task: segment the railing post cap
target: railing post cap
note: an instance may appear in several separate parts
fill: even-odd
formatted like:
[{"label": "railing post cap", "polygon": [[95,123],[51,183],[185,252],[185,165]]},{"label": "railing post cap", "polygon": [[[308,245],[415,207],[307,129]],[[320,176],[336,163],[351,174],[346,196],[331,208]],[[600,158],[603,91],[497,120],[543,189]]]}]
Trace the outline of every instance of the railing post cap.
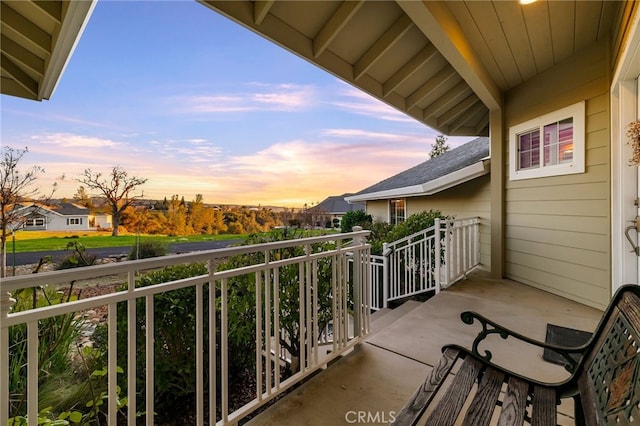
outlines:
[{"label": "railing post cap", "polygon": [[362,226],[356,226],[358,225],[354,226],[353,225],[352,230],[354,232],[358,232],[363,230]]},{"label": "railing post cap", "polygon": [[16,299],[12,298],[10,293],[6,292],[2,292],[4,293],[0,293],[0,316],[2,317],[6,317],[7,315],[11,310],[11,309],[16,302]]}]

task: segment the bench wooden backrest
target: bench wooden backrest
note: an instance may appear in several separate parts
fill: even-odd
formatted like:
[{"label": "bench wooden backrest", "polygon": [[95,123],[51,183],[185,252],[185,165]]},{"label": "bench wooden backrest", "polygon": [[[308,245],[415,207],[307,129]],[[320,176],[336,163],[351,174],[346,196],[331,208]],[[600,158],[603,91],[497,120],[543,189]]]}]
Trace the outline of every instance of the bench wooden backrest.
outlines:
[{"label": "bench wooden backrest", "polygon": [[578,386],[586,423],[599,425],[608,424],[640,424],[640,286],[630,286],[620,291],[594,335],[593,345],[587,353],[578,372]]}]

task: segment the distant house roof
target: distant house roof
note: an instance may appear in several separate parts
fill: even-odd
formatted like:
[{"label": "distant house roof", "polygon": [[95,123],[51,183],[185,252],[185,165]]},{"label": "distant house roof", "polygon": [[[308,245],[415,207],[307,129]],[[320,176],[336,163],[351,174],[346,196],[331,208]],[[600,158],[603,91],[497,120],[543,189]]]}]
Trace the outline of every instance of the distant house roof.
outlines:
[{"label": "distant house roof", "polygon": [[50,207],[50,209],[62,215],[89,215],[89,209],[83,206],[78,205],[73,203],[65,202],[59,202]]},{"label": "distant house roof", "polygon": [[347,193],[339,196],[330,196],[317,205],[310,208],[309,210],[313,211],[324,212],[331,214],[344,214],[351,211],[365,210],[365,205],[362,203],[348,203],[344,198],[354,194]]},{"label": "distant house roof", "polygon": [[370,200],[409,196],[431,195],[489,173],[489,138],[481,137],[426,161],[375,184],[353,195],[346,197],[347,202],[359,202]]},{"label": "distant house roof", "polygon": [[43,205],[39,203],[35,203],[21,204],[19,208],[27,210],[28,209],[35,212],[39,210],[48,211],[55,213],[62,216],[72,216],[89,215],[89,209],[83,206],[67,202],[57,202],[46,205]]}]

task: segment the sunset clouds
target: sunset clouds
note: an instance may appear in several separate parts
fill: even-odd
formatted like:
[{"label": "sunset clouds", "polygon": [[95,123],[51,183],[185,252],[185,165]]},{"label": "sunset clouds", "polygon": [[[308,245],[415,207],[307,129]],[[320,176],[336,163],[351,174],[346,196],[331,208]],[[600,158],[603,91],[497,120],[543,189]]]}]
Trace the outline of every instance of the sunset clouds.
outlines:
[{"label": "sunset clouds", "polygon": [[[37,183],[43,191],[64,174],[56,196],[72,197],[80,184],[75,180],[85,168],[106,172],[117,164],[133,175],[149,179],[143,187],[145,197],[161,199],[176,194],[188,200],[202,193],[206,203],[296,206],[315,204],[328,196],[357,191],[425,160],[437,134],[410,118],[194,2],[99,2],[53,99],[40,103],[2,96],[2,145],[30,149],[24,160],[24,166],[38,164],[47,170]],[[153,41],[167,39],[161,21],[169,15],[176,24],[169,47]],[[467,140],[451,138],[448,144],[456,146]],[[122,32],[106,38],[115,24]]]}]

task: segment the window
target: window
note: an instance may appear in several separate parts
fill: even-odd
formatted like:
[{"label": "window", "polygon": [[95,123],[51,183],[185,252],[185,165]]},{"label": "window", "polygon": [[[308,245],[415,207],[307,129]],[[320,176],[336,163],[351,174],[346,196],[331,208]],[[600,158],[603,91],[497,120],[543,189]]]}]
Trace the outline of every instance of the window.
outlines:
[{"label": "window", "polygon": [[28,218],[25,223],[26,228],[27,227],[42,227],[46,224],[44,218],[40,217],[38,218]]},{"label": "window", "polygon": [[389,205],[390,212],[389,216],[390,218],[389,223],[393,225],[397,225],[399,223],[404,222],[406,218],[405,201],[404,199],[396,199],[394,200],[390,200]]},{"label": "window", "polygon": [[83,221],[83,219],[81,218],[67,218],[67,225],[82,225]]},{"label": "window", "polygon": [[510,165],[510,179],[515,180],[549,176],[584,173],[585,169],[584,161],[585,155],[585,103],[581,102],[509,128]]}]

